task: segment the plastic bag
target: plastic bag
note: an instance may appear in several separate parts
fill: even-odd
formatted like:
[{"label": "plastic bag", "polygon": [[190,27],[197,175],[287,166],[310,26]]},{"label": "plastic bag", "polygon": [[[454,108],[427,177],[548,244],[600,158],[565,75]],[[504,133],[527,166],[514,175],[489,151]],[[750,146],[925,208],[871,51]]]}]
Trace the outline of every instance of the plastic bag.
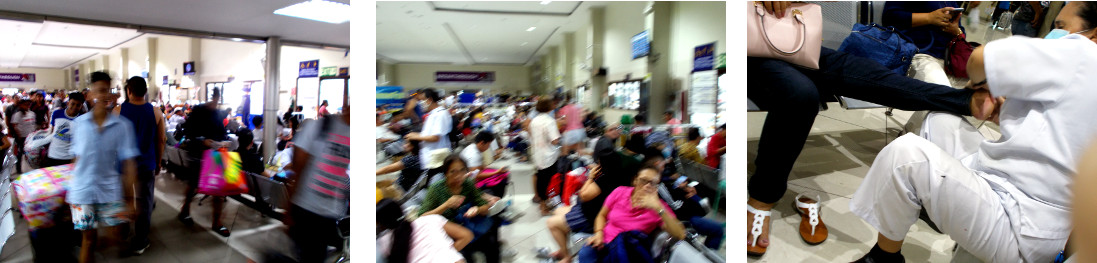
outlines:
[{"label": "plastic bag", "polygon": [[33,169],[42,168],[44,161],[48,154],[48,147],[51,140],[50,133],[46,130],[38,130],[28,135],[23,149],[26,154],[27,164]]}]

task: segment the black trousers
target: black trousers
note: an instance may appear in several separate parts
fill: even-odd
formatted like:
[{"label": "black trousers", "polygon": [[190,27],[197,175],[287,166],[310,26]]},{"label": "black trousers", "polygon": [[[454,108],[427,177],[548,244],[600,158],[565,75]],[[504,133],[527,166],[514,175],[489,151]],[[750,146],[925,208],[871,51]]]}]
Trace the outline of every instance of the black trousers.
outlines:
[{"label": "black trousers", "polygon": [[289,235],[296,245],[301,262],[323,262],[327,256],[327,247],[332,246],[341,247],[342,239],[338,237],[337,223],[337,219],[327,218],[304,209],[295,205],[291,208],[290,215],[293,219],[293,224],[289,229]]},{"label": "black trousers", "polygon": [[870,59],[859,57],[823,47],[820,56],[820,69],[814,70],[794,66],[786,62],[772,59],[748,57],[747,73],[748,77],[748,98],[768,112],[762,128],[755,164],[756,170],[747,183],[749,196],[764,203],[775,203],[783,196],[787,188],[787,179],[795,161],[800,154],[818,112],[821,99],[827,96],[840,95],[905,110],[916,111],[927,110],[948,112],[960,115],[970,115],[970,100],[974,91],[969,89],[955,89],[951,87],[928,83],[899,75]]}]

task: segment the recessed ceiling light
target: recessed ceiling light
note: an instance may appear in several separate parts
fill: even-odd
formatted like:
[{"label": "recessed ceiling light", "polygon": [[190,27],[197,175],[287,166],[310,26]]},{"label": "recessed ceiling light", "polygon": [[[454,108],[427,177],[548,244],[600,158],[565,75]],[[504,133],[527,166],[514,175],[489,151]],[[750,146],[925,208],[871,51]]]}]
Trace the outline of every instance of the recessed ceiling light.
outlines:
[{"label": "recessed ceiling light", "polygon": [[531,27],[526,30],[528,32],[532,31],[536,29],[536,27]]},{"label": "recessed ceiling light", "polygon": [[550,1],[541,1],[540,4],[543,5],[547,5],[552,2]]},{"label": "recessed ceiling light", "polygon": [[243,41],[243,39],[241,38],[233,38],[230,40],[238,42]]},{"label": "recessed ceiling light", "polygon": [[298,3],[274,11],[274,14],[294,17],[311,20],[335,24],[347,23],[350,19],[350,5],[342,3],[334,2],[323,0],[311,0],[304,2]]}]

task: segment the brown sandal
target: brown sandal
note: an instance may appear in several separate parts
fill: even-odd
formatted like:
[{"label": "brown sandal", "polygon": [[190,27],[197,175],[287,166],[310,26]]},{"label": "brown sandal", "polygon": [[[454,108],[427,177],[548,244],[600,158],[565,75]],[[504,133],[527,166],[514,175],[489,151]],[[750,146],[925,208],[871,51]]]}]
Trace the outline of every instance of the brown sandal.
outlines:
[{"label": "brown sandal", "polygon": [[747,208],[750,213],[754,214],[753,218],[751,231],[749,232],[753,238],[752,242],[748,244],[747,251],[748,256],[759,257],[765,254],[767,250],[767,247],[758,246],[758,240],[767,219],[767,217],[771,217],[771,211],[766,211],[758,210],[748,205]]},{"label": "brown sandal", "polygon": [[[825,241],[828,236],[828,230],[826,226],[819,217],[819,196],[814,200],[799,194],[796,198],[794,205],[802,220],[799,227],[799,232],[802,239],[807,243],[811,245],[816,245]],[[812,203],[806,203],[806,202],[815,201]]]}]

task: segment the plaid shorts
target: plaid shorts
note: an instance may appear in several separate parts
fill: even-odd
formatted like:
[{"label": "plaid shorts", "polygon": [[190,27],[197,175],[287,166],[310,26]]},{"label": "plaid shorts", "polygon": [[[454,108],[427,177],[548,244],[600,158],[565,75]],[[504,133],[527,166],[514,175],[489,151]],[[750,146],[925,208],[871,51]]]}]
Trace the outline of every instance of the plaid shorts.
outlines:
[{"label": "plaid shorts", "polygon": [[120,200],[115,202],[90,204],[70,204],[70,206],[75,230],[89,230],[98,228],[97,222],[101,222],[109,226],[116,226],[130,221],[128,219],[122,218],[120,214],[125,211],[125,204]]}]

